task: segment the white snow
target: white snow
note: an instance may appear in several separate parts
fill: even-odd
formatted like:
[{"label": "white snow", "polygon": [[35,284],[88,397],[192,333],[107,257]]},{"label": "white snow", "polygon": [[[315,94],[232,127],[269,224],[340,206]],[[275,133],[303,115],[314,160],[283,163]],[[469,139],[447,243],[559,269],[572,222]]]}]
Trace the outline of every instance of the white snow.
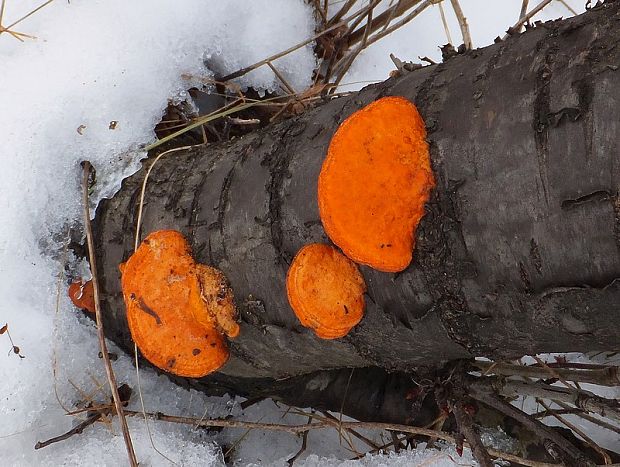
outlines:
[{"label": "white snow", "polygon": [[[170,99],[183,98],[190,84],[183,76],[205,77],[233,72],[314,35],[314,21],[309,6],[302,0],[188,0],[175,2],[160,0],[74,0],[67,2],[56,0],[15,27],[16,31],[37,36],[20,42],[6,33],[0,34],[0,188],[0,326],[7,322],[13,340],[25,358],[13,354],[6,334],[0,337],[0,464],[10,466],[53,465],[126,465],[126,454],[117,422],[97,423],[79,435],[35,452],[35,443],[63,433],[78,422],[63,409],[73,410],[79,401],[107,402],[109,395],[93,324],[76,313],[66,297],[62,254],[68,227],[80,225],[79,162],[88,158],[98,170],[95,200],[114,194],[123,178],[136,170],[144,153],[140,148],[154,140],[153,129]],[[298,450],[301,440],[288,434],[226,430],[219,434],[163,422],[149,422],[155,450],[143,419],[128,419],[140,465],[170,465],[168,458],[178,465],[220,465],[223,461],[220,445],[233,445],[238,463],[287,465],[285,460]],[[209,397],[181,388],[143,368],[140,379],[147,410],[194,417],[216,417],[231,414],[253,420],[299,423],[304,420],[267,400],[241,413],[236,400]],[[388,57],[389,51],[406,61],[425,55],[438,60],[438,45],[446,42],[435,6],[403,30],[363,52],[343,83],[384,79],[393,67]],[[470,452],[459,459],[451,448],[369,456],[355,462],[332,430],[309,434],[308,450],[300,465],[471,465]],[[516,19],[521,0],[461,0],[477,46],[486,45]],[[273,62],[295,89],[302,90],[310,85],[315,59],[310,46]],[[239,84],[265,90],[276,90],[279,84],[271,70],[264,66],[240,79]],[[7,0],[2,23],[5,27],[41,3],[32,0]],[[110,346],[120,356],[113,366],[118,380],[136,386],[135,370],[129,357]],[[446,9],[453,39],[460,43],[458,30],[450,9]],[[548,16],[567,15],[559,3],[546,11]],[[74,268],[82,267],[69,255],[66,261]],[[140,410],[135,395],[130,408]]]}]

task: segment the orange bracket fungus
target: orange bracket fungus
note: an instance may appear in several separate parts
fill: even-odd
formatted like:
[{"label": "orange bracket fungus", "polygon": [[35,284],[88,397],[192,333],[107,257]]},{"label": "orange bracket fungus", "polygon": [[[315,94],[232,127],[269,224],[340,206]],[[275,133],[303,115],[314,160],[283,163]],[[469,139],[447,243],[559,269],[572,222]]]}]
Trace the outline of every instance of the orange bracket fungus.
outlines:
[{"label": "orange bracket fungus", "polygon": [[92,281],[82,282],[80,279],[71,283],[68,289],[68,296],[76,307],[95,314],[94,291]]},{"label": "orange bracket fungus", "polygon": [[127,313],[127,318],[132,337],[145,358],[158,367],[176,375],[188,377],[201,377],[217,370],[228,360],[229,352],[224,336],[233,337],[239,335],[239,327],[235,320],[236,312],[232,291],[224,275],[217,269],[195,263],[188,243],[181,233],[173,230],[162,230],[149,234],[128,261],[120,266],[122,277],[121,282]]},{"label": "orange bracket fungus", "polygon": [[364,295],[366,288],[363,277],[354,263],[334,248],[325,244],[310,244],[305,246],[297,253],[290,266],[287,276],[286,285],[289,302],[302,325],[314,330],[318,337],[326,339],[333,339],[345,336],[363,317],[364,309]]},{"label": "orange bracket fungus", "polygon": [[356,112],[344,121],[333,136],[318,180],[318,202],[321,220],[328,236],[348,257],[357,262],[385,272],[397,272],[405,269],[411,261],[417,225],[424,214],[424,206],[435,183],[432,171],[424,121],[413,104],[402,97],[384,97]]}]

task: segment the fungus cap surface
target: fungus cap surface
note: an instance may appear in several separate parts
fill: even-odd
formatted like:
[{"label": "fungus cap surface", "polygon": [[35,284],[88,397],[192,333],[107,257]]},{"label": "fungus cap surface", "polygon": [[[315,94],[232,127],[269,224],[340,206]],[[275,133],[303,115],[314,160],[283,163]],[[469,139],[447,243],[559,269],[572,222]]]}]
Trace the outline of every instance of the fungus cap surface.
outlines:
[{"label": "fungus cap surface", "polygon": [[301,324],[314,330],[318,337],[329,339],[343,337],[362,319],[364,312],[364,295],[366,288],[363,277],[354,263],[331,246],[323,244],[310,244],[303,247],[294,258],[288,271],[286,283],[289,302]]},{"label": "fungus cap surface", "polygon": [[415,230],[424,213],[424,207],[435,184],[431,166],[424,121],[413,104],[401,97],[385,97],[374,102],[353,114],[342,123],[332,138],[318,181],[318,204],[322,223],[328,236],[350,258],[357,262],[385,272],[397,272],[406,268],[411,261],[415,238]]},{"label": "fungus cap surface", "polygon": [[200,377],[219,369],[227,360],[230,352],[223,337],[216,329],[215,324],[205,320],[198,322],[194,315],[207,316],[206,305],[201,296],[201,288],[189,245],[180,232],[169,230],[155,232],[146,237],[137,250],[121,267],[122,277],[121,281],[127,312],[127,318],[132,337],[146,359],[159,368],[174,374],[187,377]]}]

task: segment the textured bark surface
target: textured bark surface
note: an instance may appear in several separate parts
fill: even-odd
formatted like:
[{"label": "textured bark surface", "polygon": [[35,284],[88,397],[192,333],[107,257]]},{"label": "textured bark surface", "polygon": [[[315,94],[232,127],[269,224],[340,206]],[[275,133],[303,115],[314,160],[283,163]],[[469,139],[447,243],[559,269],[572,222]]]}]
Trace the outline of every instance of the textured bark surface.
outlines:
[{"label": "textured bark surface", "polygon": [[[179,229],[191,241],[197,260],[223,270],[233,287],[242,322],[240,336],[231,343],[231,359],[218,374],[189,383],[209,392],[231,391],[242,394],[278,394],[296,403],[338,408],[349,385],[346,412],[364,419],[381,412],[383,420],[402,419],[408,405],[403,396],[413,385],[405,373],[421,366],[438,366],[444,361],[481,355],[496,358],[513,357],[540,352],[610,350],[620,346],[620,197],[620,2],[609,2],[581,16],[567,21],[548,23],[485,49],[473,51],[368,88],[353,96],[332,100],[293,119],[230,142],[166,156],[153,170],[147,189],[142,236],[156,229]],[[368,286],[366,316],[346,338],[327,342],[300,326],[286,300],[285,279],[288,265],[299,248],[310,242],[328,242],[317,214],[317,178],[331,137],[340,123],[354,111],[386,94],[404,96],[415,103],[426,122],[437,184],[418,230],[413,263],[403,273],[391,274],[361,268]],[[124,181],[121,192],[98,208],[95,226],[107,334],[125,349],[133,348],[126,324],[117,266],[132,253],[139,192],[145,170]]]}]

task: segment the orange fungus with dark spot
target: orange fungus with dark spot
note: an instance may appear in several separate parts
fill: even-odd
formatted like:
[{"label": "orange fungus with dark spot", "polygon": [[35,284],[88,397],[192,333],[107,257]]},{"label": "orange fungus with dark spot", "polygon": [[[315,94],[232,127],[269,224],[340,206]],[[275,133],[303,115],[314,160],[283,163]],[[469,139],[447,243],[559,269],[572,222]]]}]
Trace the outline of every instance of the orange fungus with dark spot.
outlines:
[{"label": "orange fungus with dark spot", "polygon": [[402,97],[385,97],[374,102],[353,114],[341,124],[332,139],[318,180],[318,202],[321,220],[328,236],[350,258],[356,262],[384,272],[397,272],[405,269],[412,260],[416,229],[425,212],[425,205],[435,184],[431,165],[424,121],[413,104]]},{"label": "orange fungus with dark spot", "polygon": [[345,336],[363,317],[365,304],[364,295],[366,288],[364,280],[355,263],[331,246],[324,244],[310,244],[303,247],[297,254],[291,264],[287,275],[286,284],[289,303],[303,326],[310,328],[320,337],[326,339],[333,339]]},{"label": "orange fungus with dark spot", "polygon": [[[126,306],[128,324],[134,341],[146,359],[156,366],[168,372],[184,377],[201,377],[215,371],[225,363],[229,356],[228,346],[222,332],[231,337],[236,336],[239,332],[232,292],[221,272],[213,268],[208,268],[217,278],[214,282],[218,286],[213,304],[209,304],[205,298],[210,298],[214,290],[203,291],[201,278],[203,265],[195,263],[188,243],[181,233],[173,230],[162,230],[149,234],[128,261],[120,266],[122,274],[121,283]],[[222,292],[222,284],[227,285]]]},{"label": "orange fungus with dark spot", "polygon": [[78,280],[71,283],[68,289],[68,293],[69,297],[75,306],[83,310],[93,313],[95,313],[94,291],[92,281],[81,282],[83,280]]}]

